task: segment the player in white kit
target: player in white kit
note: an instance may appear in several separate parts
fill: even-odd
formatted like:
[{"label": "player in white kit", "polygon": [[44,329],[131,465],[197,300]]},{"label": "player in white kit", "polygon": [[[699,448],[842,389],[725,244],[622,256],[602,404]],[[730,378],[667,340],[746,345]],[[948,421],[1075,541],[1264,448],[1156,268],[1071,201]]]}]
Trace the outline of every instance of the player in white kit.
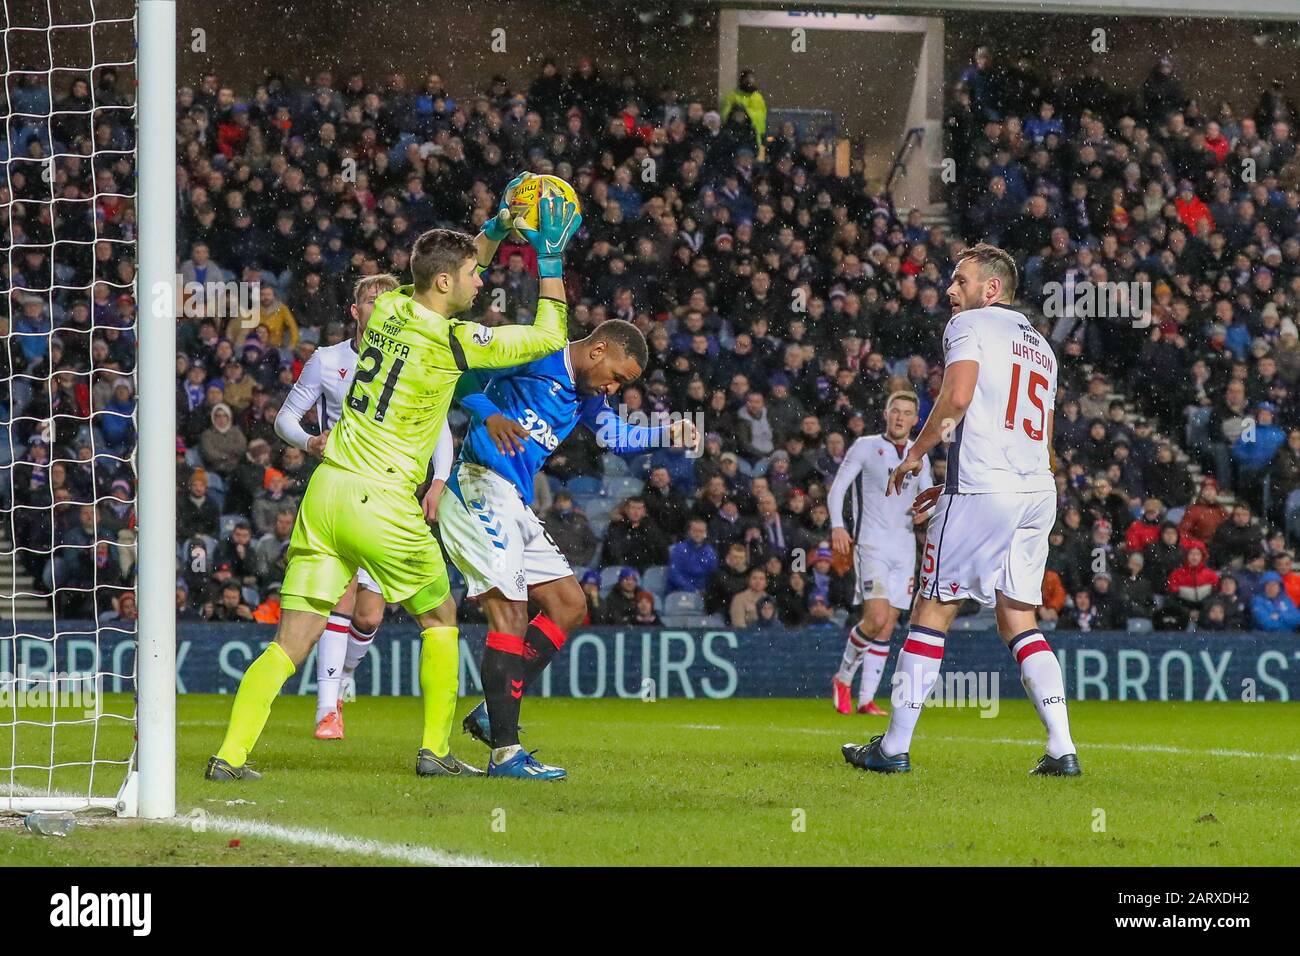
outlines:
[{"label": "player in white kit", "polygon": [[[362,278],[355,284],[350,314],[358,326],[354,338],[315,350],[302,369],[274,422],[275,432],[284,441],[317,457],[322,455],[331,428],[340,418],[343,402],[352,384],[358,355],[356,344],[365,330],[377,296],[398,287],[398,279],[385,273]],[[315,738],[325,740],[343,739],[342,702],[350,696],[352,676],[370,648],[386,608],[379,586],[363,568],[358,573],[331,613],[317,648],[317,676],[318,694]],[[423,502],[425,516],[432,521],[453,459],[450,431],[445,428],[434,451],[432,481]],[[314,407],[321,434],[309,435],[300,424],[303,417]]]},{"label": "player in white kit", "polygon": [[[832,681],[833,701],[838,713],[853,713],[851,684],[857,667],[862,664],[858,713],[888,716],[874,701],[889,653],[890,639],[901,612],[911,606],[914,587],[917,549],[913,526],[924,523],[928,515],[912,513],[912,499],[933,485],[929,460],[925,455],[919,475],[905,479],[903,495],[888,495],[887,488],[893,472],[910,447],[909,436],[919,417],[919,402],[914,392],[900,391],[889,396],[885,410],[886,428],[883,434],[859,437],[848,450],[828,492],[834,550],[841,555],[853,554],[856,583],[855,599],[861,604],[861,620],[850,629],[839,669]],[[845,527],[845,498],[849,501],[851,529]]]},{"label": "player in white kit", "polygon": [[982,243],[960,254],[948,294],[954,313],[943,334],[945,372],[940,393],[922,431],[890,479],[890,494],[899,494],[907,477],[923,470],[925,455],[942,441],[949,441],[945,486],[920,493],[912,505],[918,514],[932,508],[918,589],[907,636],[894,671],[893,711],[887,732],[864,745],[847,744],[841,749],[847,762],[862,769],[885,773],[910,771],[909,746],[925,698],[938,678],[947,632],[964,598],[995,607],[999,633],[1020,667],[1021,681],[1047,731],[1046,752],[1031,773],[1075,777],[1081,772],[1069,727],[1061,668],[1036,622],[1057,499],[1050,456],[1058,365],[1051,348],[1023,314],[1010,309],[1018,278],[1015,263],[1004,250]]}]

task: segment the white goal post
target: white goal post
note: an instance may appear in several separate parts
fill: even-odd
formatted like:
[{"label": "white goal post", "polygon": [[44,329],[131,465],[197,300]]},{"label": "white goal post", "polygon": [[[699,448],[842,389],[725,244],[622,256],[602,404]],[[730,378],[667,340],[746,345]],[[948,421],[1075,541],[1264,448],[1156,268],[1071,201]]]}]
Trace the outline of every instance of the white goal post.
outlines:
[{"label": "white goal post", "polygon": [[176,531],[175,446],[176,427],[175,380],[176,326],[176,191],[175,187],[176,7],[174,0],[140,0],[137,17],[138,123],[137,155],[139,352],[138,514],[139,518],[137,591],[138,595],[137,708],[139,815],[150,819],[175,815],[176,715],[176,657],[175,554]]},{"label": "white goal post", "polygon": [[[51,569],[74,546],[58,543],[50,532],[47,545],[12,531],[8,550],[15,584],[5,587],[10,633],[0,633],[0,690],[17,699],[34,687],[57,701],[64,677],[52,663],[76,656],[69,642],[93,649],[93,707],[65,714],[56,703],[48,720],[31,719],[17,703],[0,709],[0,779],[0,812],[105,809],[126,817],[165,818],[175,816],[176,731],[175,504],[176,190],[175,186],[176,0],[138,0],[134,5],[134,57],[95,57],[96,28],[131,25],[131,6],[123,13],[96,11],[96,0],[76,0],[81,8],[54,2],[43,25],[9,23],[10,7],[4,4],[5,81],[11,84],[44,73],[46,114],[20,111],[7,86],[3,101],[14,121],[44,130],[50,153],[39,160],[51,170],[49,198],[27,198],[28,204],[54,206],[59,200],[51,176],[60,160],[76,163],[86,157],[58,150],[55,117],[84,116],[91,127],[100,107],[92,82],[97,71],[135,67],[135,188],[93,195],[134,201],[135,288],[92,274],[92,283],[116,286],[114,293],[135,292],[135,447],[132,461],[136,480],[134,557],[136,604],[134,655],[102,652],[101,635],[111,630],[130,639],[130,629],[103,623],[64,625],[57,609],[58,571],[50,571],[53,589],[18,584],[18,563],[21,552],[48,556]],[[50,322],[44,334],[50,357],[44,379],[16,371],[7,381],[9,469],[9,527],[20,528],[12,516],[20,509],[13,494],[14,432],[21,417],[14,396],[52,387],[54,327]],[[86,287],[60,285],[56,246],[104,242],[97,231],[90,241],[53,236],[47,243],[23,236],[19,248],[42,246],[48,254],[52,277],[44,295],[52,315],[55,292]],[[55,96],[76,72],[92,77],[91,109],[56,108]],[[24,34],[42,41],[50,52],[43,70],[10,62],[10,41],[21,48]],[[135,693],[135,713],[104,713],[99,692],[110,679]],[[29,625],[18,606],[47,594],[55,605],[50,627]],[[91,63],[60,61],[55,46],[79,30],[89,47]],[[43,647],[49,671],[28,677],[17,663],[24,644]],[[116,736],[122,753],[105,754],[100,724],[129,725],[134,720],[135,748],[121,731]],[[13,164],[35,161],[5,151],[1,181],[14,207]],[[63,753],[58,744],[80,734],[88,742],[89,755]],[[58,773],[71,769],[88,776],[89,784],[60,787]],[[98,411],[92,402],[90,420],[80,424],[93,435]],[[40,739],[38,748],[19,747],[22,734]],[[97,573],[90,591],[91,616],[96,616]],[[10,219],[10,272],[14,272],[14,227]],[[90,159],[114,151],[95,144]],[[129,244],[131,235],[106,241]],[[93,383],[93,360],[84,375]],[[116,792],[102,793],[106,778]],[[40,763],[27,750],[41,751]],[[93,478],[96,458],[87,463]]]}]

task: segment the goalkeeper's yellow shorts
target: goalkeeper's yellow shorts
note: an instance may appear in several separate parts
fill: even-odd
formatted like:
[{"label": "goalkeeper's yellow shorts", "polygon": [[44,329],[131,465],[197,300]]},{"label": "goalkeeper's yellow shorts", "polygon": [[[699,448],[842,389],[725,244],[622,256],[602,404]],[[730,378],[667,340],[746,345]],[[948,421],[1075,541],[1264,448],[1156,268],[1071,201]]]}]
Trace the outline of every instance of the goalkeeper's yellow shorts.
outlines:
[{"label": "goalkeeper's yellow shorts", "polygon": [[427,524],[421,506],[410,491],[365,481],[361,476],[324,462],[315,470],[300,505],[287,552],[288,563],[282,587],[281,607],[290,610],[301,610],[327,615],[343,594],[358,568],[364,568],[378,585],[386,602],[402,604],[414,616],[442,605],[451,592],[442,550]]}]

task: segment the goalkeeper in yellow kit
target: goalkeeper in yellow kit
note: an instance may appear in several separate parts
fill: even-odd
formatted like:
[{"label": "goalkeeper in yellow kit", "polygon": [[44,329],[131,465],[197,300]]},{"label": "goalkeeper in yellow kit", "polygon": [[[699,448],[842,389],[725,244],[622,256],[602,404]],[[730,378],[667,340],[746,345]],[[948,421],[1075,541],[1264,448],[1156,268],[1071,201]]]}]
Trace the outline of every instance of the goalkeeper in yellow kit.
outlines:
[{"label": "goalkeeper in yellow kit", "polygon": [[223,745],[208,761],[205,777],[211,780],[257,779],[246,762],[268,719],[271,705],[286,681],[305,661],[325,628],[327,616],[360,566],[378,583],[387,602],[400,602],[422,627],[420,682],[424,711],[424,735],[416,766],[420,776],[481,775],[450,754],[449,738],[458,694],[458,630],[443,556],[414,495],[444,424],[458,377],[470,368],[506,368],[535,360],[567,346],[567,306],[562,280],[562,252],[582,221],[574,204],[558,197],[542,199],[537,229],[514,224],[539,253],[540,298],[533,326],[488,327],[450,317],[469,309],[482,285],[481,274],[510,228],[508,201],[477,237],[437,228],[417,238],[409,261],[414,283],[380,295],[361,342],[354,383],[303,498],[290,542],[281,602],[283,613],[274,642],[249,666],[239,685]]}]

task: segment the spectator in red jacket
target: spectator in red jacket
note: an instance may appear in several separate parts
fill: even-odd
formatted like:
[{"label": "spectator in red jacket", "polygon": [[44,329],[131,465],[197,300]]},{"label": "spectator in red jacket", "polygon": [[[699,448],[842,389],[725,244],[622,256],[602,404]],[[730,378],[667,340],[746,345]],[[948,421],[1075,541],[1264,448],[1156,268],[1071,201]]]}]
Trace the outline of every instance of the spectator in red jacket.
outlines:
[{"label": "spectator in red jacket", "polygon": [[1160,533],[1160,527],[1164,520],[1165,507],[1158,498],[1147,498],[1144,503],[1142,513],[1127,529],[1125,535],[1125,549],[1131,553],[1140,553],[1157,540]]},{"label": "spectator in red jacket", "polygon": [[1179,183],[1178,194],[1174,202],[1175,207],[1180,220],[1192,235],[1199,235],[1198,223],[1202,220],[1207,221],[1209,233],[1214,230],[1214,222],[1208,207],[1195,193],[1194,184],[1189,180],[1184,179]]},{"label": "spectator in red jacket", "polygon": [[1187,508],[1178,526],[1180,534],[1202,541],[1210,541],[1221,524],[1230,516],[1228,510],[1218,504],[1218,486],[1215,478],[1208,477],[1203,480],[1196,502]]},{"label": "spectator in red jacket", "polygon": [[1219,575],[1205,564],[1205,552],[1201,546],[1192,546],[1187,549],[1185,562],[1168,577],[1167,592],[1190,611],[1196,610],[1215,593],[1219,580]]}]

